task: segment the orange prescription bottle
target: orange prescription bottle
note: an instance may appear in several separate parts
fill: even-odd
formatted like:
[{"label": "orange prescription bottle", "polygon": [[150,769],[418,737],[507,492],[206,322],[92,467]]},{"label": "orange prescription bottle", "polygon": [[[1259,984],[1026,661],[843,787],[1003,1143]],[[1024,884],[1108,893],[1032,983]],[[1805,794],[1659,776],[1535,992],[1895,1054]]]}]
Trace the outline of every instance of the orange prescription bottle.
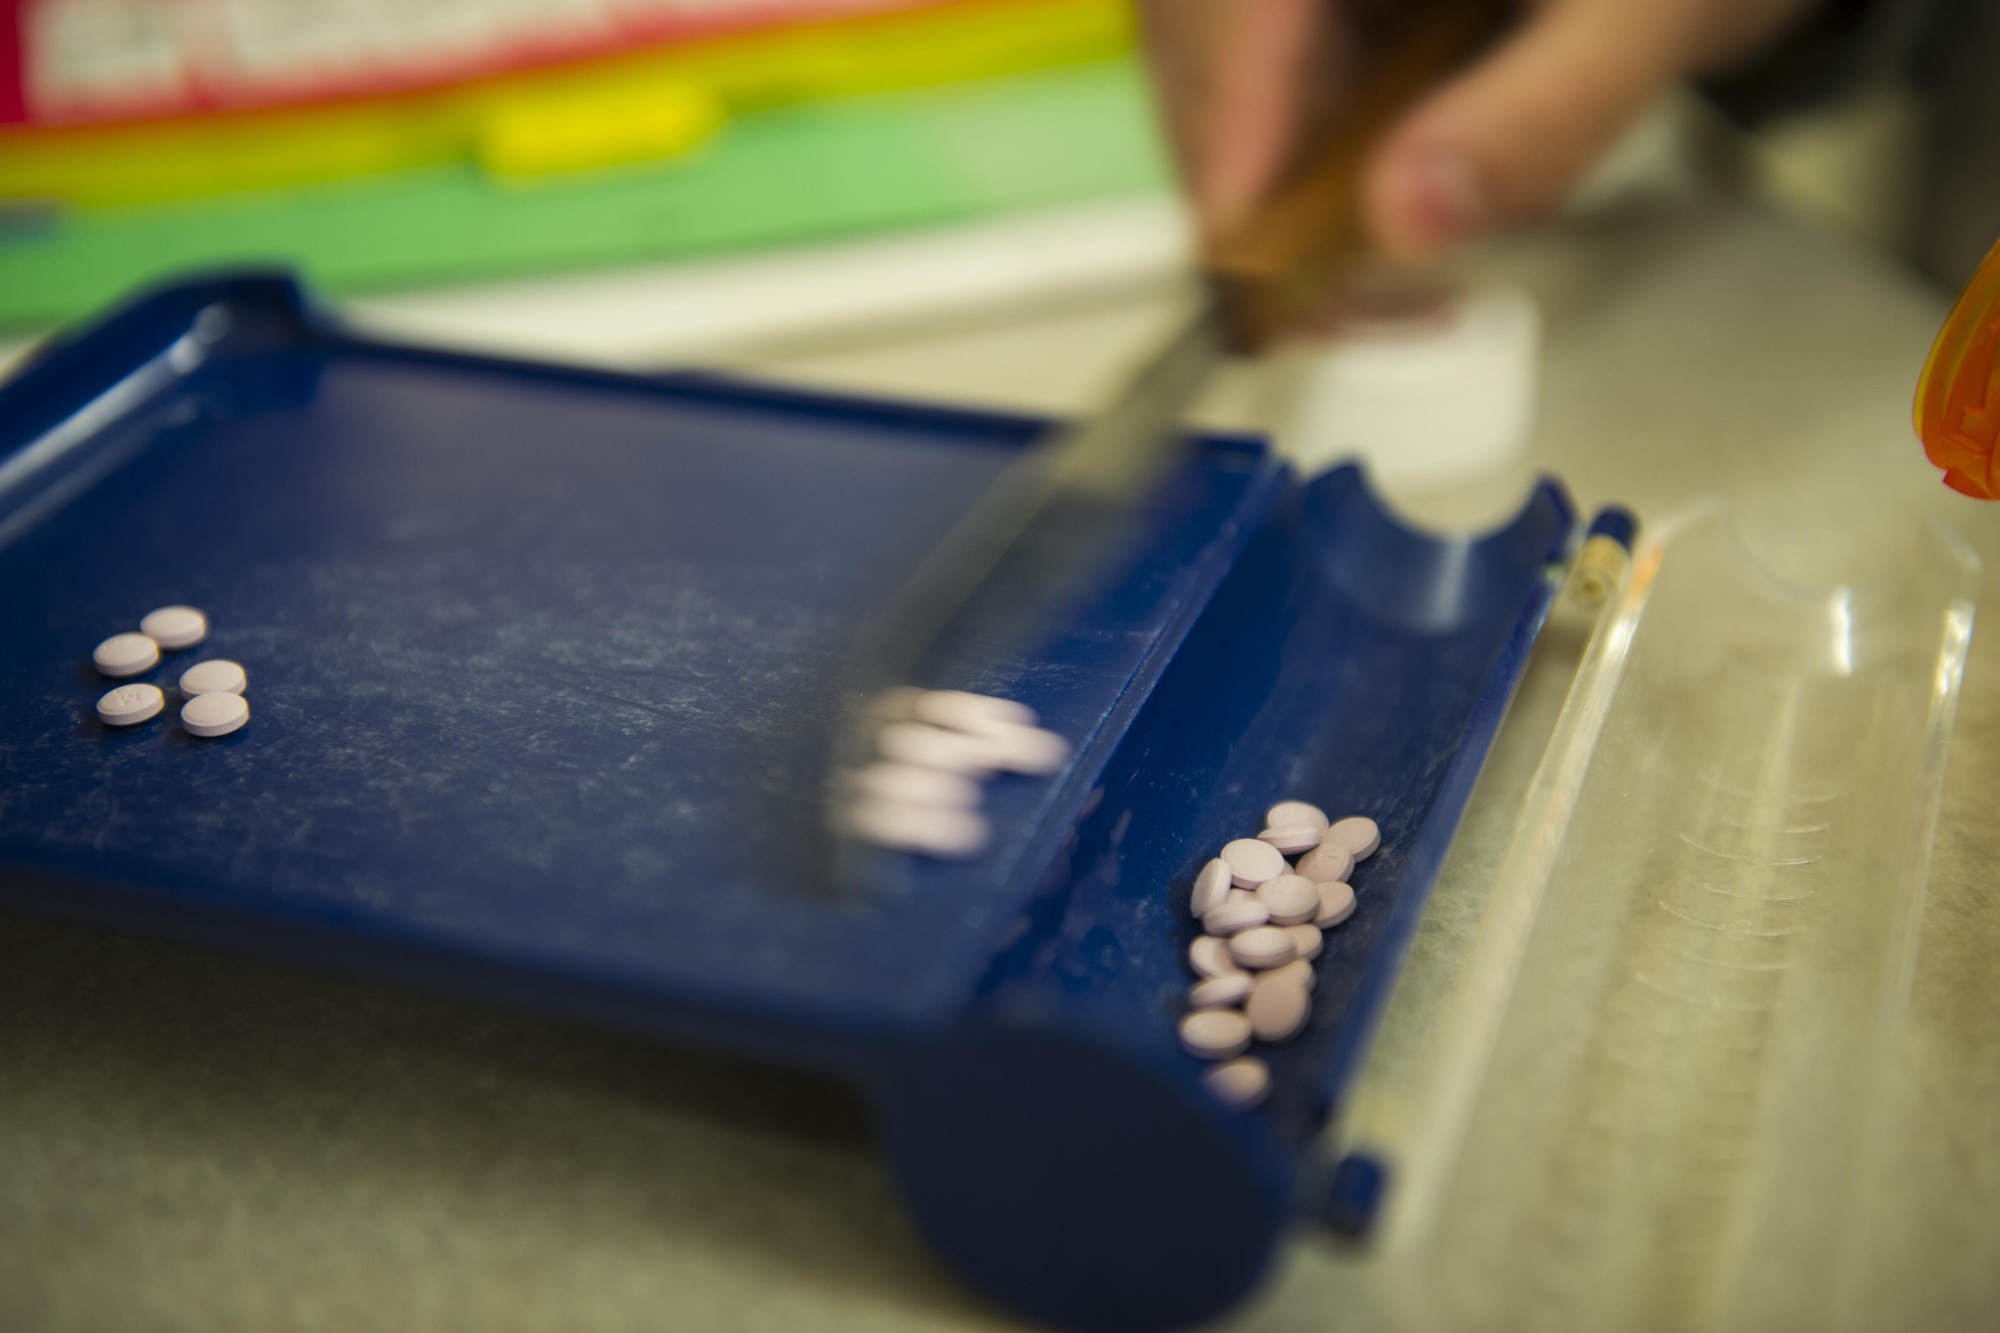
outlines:
[{"label": "orange prescription bottle", "polygon": [[1973,276],[1936,337],[1919,380],[1914,409],[1915,427],[1931,462],[1945,471],[1944,484],[1962,493],[1986,500],[2000,498],[2000,475],[1996,475],[1995,444],[2000,441],[2000,242],[1996,242]]}]

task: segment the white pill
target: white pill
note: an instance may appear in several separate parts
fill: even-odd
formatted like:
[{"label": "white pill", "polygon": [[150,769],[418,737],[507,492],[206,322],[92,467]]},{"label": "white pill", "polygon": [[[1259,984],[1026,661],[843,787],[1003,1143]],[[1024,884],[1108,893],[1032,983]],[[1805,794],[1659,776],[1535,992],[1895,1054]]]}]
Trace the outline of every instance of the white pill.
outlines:
[{"label": "white pill", "polygon": [[1241,973],[1230,954],[1226,938],[1204,935],[1194,941],[1189,950],[1190,965],[1197,974],[1206,978],[1213,978]]},{"label": "white pill", "polygon": [[1322,831],[1305,826],[1265,828],[1258,836],[1258,840],[1269,844],[1286,856],[1295,855],[1312,850],[1322,839]]},{"label": "white pill", "polygon": [[196,737],[219,737],[235,731],[248,721],[250,714],[249,705],[241,695],[228,692],[209,692],[195,695],[184,704],[181,710],[181,718],[184,728]]},{"label": "white pill", "polygon": [[1272,806],[1265,814],[1264,824],[1270,828],[1285,828],[1297,826],[1310,827],[1322,835],[1329,826],[1329,818],[1319,807],[1303,801],[1287,800]]},{"label": "white pill", "polygon": [[1203,916],[1204,928],[1210,935],[1228,937],[1243,931],[1264,926],[1269,919],[1268,908],[1254,894],[1234,890],[1222,904]]},{"label": "white pill", "polygon": [[1231,873],[1227,865],[1218,858],[1206,863],[1196,877],[1190,899],[1190,909],[1193,916],[1202,917],[1223,903],[1231,890]]},{"label": "white pill", "polygon": [[212,692],[243,693],[247,687],[247,675],[239,664],[226,659],[212,659],[194,665],[182,674],[179,681],[179,688],[185,696]]},{"label": "white pill", "polygon": [[96,706],[97,715],[106,724],[112,726],[130,726],[147,720],[162,712],[165,696],[159,688],[150,684],[136,683],[116,687],[101,697]]},{"label": "white pill", "polygon": [[1353,866],[1353,859],[1347,847],[1329,837],[1299,859],[1296,865],[1297,873],[1317,882],[1326,882],[1346,879]]},{"label": "white pill", "polygon": [[1334,881],[1320,884],[1321,904],[1319,913],[1312,924],[1317,928],[1323,930],[1340,924],[1351,916],[1356,906],[1356,897],[1350,885],[1342,881]]},{"label": "white pill", "polygon": [[919,720],[944,727],[976,732],[1005,726],[1036,727],[1039,718],[1032,708],[1014,701],[958,690],[932,690],[923,692],[914,701],[913,714]]},{"label": "white pill", "polygon": [[1189,1013],[1182,1018],[1179,1028],[1182,1043],[1189,1052],[1203,1059],[1224,1059],[1241,1054],[1249,1045],[1251,1034],[1250,1020],[1241,1012],[1231,1009],[1205,1009]]},{"label": "white pill", "polygon": [[202,641],[208,634],[208,624],[204,613],[194,607],[173,605],[159,608],[147,614],[140,622],[140,630],[164,649],[175,650],[186,648]]},{"label": "white pill", "polygon": [[1285,874],[1260,887],[1256,894],[1267,907],[1271,924],[1282,926],[1292,926],[1312,921],[1319,911],[1320,897],[1316,882],[1296,874]]},{"label": "white pill", "polygon": [[151,668],[159,661],[159,648],[155,641],[141,633],[128,632],[112,636],[99,644],[93,651],[93,662],[100,673],[112,677],[124,677],[138,674]]},{"label": "white pill", "polygon": [[848,811],[849,828],[859,837],[884,848],[927,854],[945,859],[972,856],[985,847],[991,829],[983,816],[969,811],[868,797],[855,802]]},{"label": "white pill", "polygon": [[1291,961],[1296,955],[1295,943],[1286,928],[1262,925],[1232,935],[1229,940],[1231,956],[1239,966],[1253,970],[1264,970],[1279,967]]},{"label": "white pill", "polygon": [[1263,1061],[1255,1057],[1245,1056],[1217,1065],[1203,1076],[1203,1083],[1216,1098],[1232,1109],[1250,1110],[1263,1101],[1269,1091],[1270,1079],[1268,1068]]},{"label": "white pill", "polygon": [[985,746],[987,768],[1029,776],[1046,776],[1059,772],[1067,761],[1070,753],[1069,743],[1056,733],[1037,727],[1008,724],[966,734]]},{"label": "white pill", "polygon": [[959,773],[983,773],[991,770],[990,748],[980,737],[916,722],[897,722],[882,727],[877,737],[877,749],[883,757],[893,761]]},{"label": "white pill", "polygon": [[908,764],[881,761],[870,765],[853,776],[853,790],[859,795],[918,805],[972,810],[979,804],[981,789],[978,783],[962,774]]},{"label": "white pill", "polygon": [[1245,1007],[1245,1013],[1255,1036],[1261,1041],[1282,1042],[1296,1035],[1303,1027],[1310,1013],[1309,990],[1294,977],[1265,976],[1257,979]]},{"label": "white pill", "polygon": [[1282,854],[1268,844],[1255,839],[1247,838],[1231,841],[1221,850],[1220,857],[1230,868],[1234,885],[1244,888],[1255,888],[1285,873],[1288,867]]},{"label": "white pill", "polygon": [[1345,847],[1356,861],[1364,860],[1380,846],[1379,828],[1375,821],[1367,817],[1357,816],[1340,820],[1329,828],[1326,840],[1336,842]]},{"label": "white pill", "polygon": [[1309,991],[1316,986],[1316,976],[1311,967],[1310,963],[1302,957],[1263,973],[1259,977],[1279,978],[1288,980],[1303,986]]},{"label": "white pill", "polygon": [[1233,972],[1220,976],[1206,978],[1194,984],[1188,991],[1188,1004],[1194,1009],[1233,1007],[1245,1000],[1250,993],[1252,982],[1248,973]]},{"label": "white pill", "polygon": [[1295,944],[1296,959],[1302,962],[1316,957],[1322,952],[1323,942],[1321,929],[1315,922],[1285,927],[1292,936]]}]

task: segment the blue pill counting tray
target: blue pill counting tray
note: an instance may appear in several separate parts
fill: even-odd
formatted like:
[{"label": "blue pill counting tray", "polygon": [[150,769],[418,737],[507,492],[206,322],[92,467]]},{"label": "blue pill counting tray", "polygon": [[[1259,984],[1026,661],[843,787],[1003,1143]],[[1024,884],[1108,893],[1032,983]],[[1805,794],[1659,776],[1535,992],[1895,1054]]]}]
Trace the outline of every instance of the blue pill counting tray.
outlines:
[{"label": "blue pill counting tray", "polygon": [[[1170,1328],[1220,1313],[1253,1286],[1296,1217],[1331,1207],[1366,1213],[1367,1178],[1317,1161],[1314,1143],[1352,1070],[1578,532],[1566,497],[1546,482],[1506,528],[1471,543],[1426,539],[1393,522],[1350,468],[1302,485],[1255,440],[1203,438],[1158,496],[1136,558],[1043,642],[964,655],[951,684],[1026,701],[1075,747],[1061,774],[991,785],[992,845],[963,863],[890,856],[869,897],[832,897],[819,886],[821,766],[847,640],[1042,424],[1028,419],[823,396],[711,380],[599,374],[382,344],[343,332],[280,276],[244,275],[165,289],[50,347],[0,391],[0,605],[12,632],[0,667],[0,882],[11,905],[391,976],[831,1071],[871,1094],[910,1210],[934,1248],[970,1283],[1018,1313],[1079,1328]],[[1247,1113],[1215,1101],[1175,1035],[1189,977],[1187,890],[1199,864],[1285,796],[1378,820],[1383,849],[1356,871],[1357,913],[1326,938],[1310,1026],[1269,1055],[1272,1095]],[[129,730],[99,724],[90,647],[168,602],[206,609],[212,637],[145,677],[168,687],[190,661],[225,655],[248,669],[251,723],[223,740],[194,740],[168,715]]]}]

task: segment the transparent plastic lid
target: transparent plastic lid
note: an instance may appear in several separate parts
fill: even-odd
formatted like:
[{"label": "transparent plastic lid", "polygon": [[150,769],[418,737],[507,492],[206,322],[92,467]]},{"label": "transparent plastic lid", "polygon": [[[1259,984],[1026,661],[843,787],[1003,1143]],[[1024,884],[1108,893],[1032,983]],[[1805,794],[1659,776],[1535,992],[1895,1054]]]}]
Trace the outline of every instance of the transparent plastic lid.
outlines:
[{"label": "transparent plastic lid", "polygon": [[1857,561],[1858,575],[1810,586],[1788,581],[1744,547],[1722,505],[1709,505],[1651,537],[1590,638],[1484,908],[1469,958],[1427,1020],[1422,1059],[1348,1117],[1346,1146],[1381,1157],[1393,1183],[1370,1263],[1403,1327],[1434,1329],[1824,1328],[1839,1325],[1843,1281],[1856,1273],[1890,1084],[1887,1076],[1911,975],[1945,759],[1980,574],[1976,557],[1949,532],[1927,526]]}]

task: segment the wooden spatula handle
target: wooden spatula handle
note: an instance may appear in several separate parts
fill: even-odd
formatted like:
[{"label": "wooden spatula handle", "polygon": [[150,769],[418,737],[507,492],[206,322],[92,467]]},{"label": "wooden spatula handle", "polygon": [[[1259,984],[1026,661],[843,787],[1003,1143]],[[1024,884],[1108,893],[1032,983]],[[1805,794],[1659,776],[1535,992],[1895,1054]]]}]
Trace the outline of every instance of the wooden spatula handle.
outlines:
[{"label": "wooden spatula handle", "polygon": [[1368,154],[1399,115],[1431,84],[1489,42],[1516,9],[1504,0],[1436,0],[1411,6],[1407,19],[1383,37],[1356,87],[1340,102],[1329,132],[1236,231],[1211,244],[1204,258],[1232,351],[1254,353],[1317,312],[1340,275],[1365,249],[1358,189]]}]

